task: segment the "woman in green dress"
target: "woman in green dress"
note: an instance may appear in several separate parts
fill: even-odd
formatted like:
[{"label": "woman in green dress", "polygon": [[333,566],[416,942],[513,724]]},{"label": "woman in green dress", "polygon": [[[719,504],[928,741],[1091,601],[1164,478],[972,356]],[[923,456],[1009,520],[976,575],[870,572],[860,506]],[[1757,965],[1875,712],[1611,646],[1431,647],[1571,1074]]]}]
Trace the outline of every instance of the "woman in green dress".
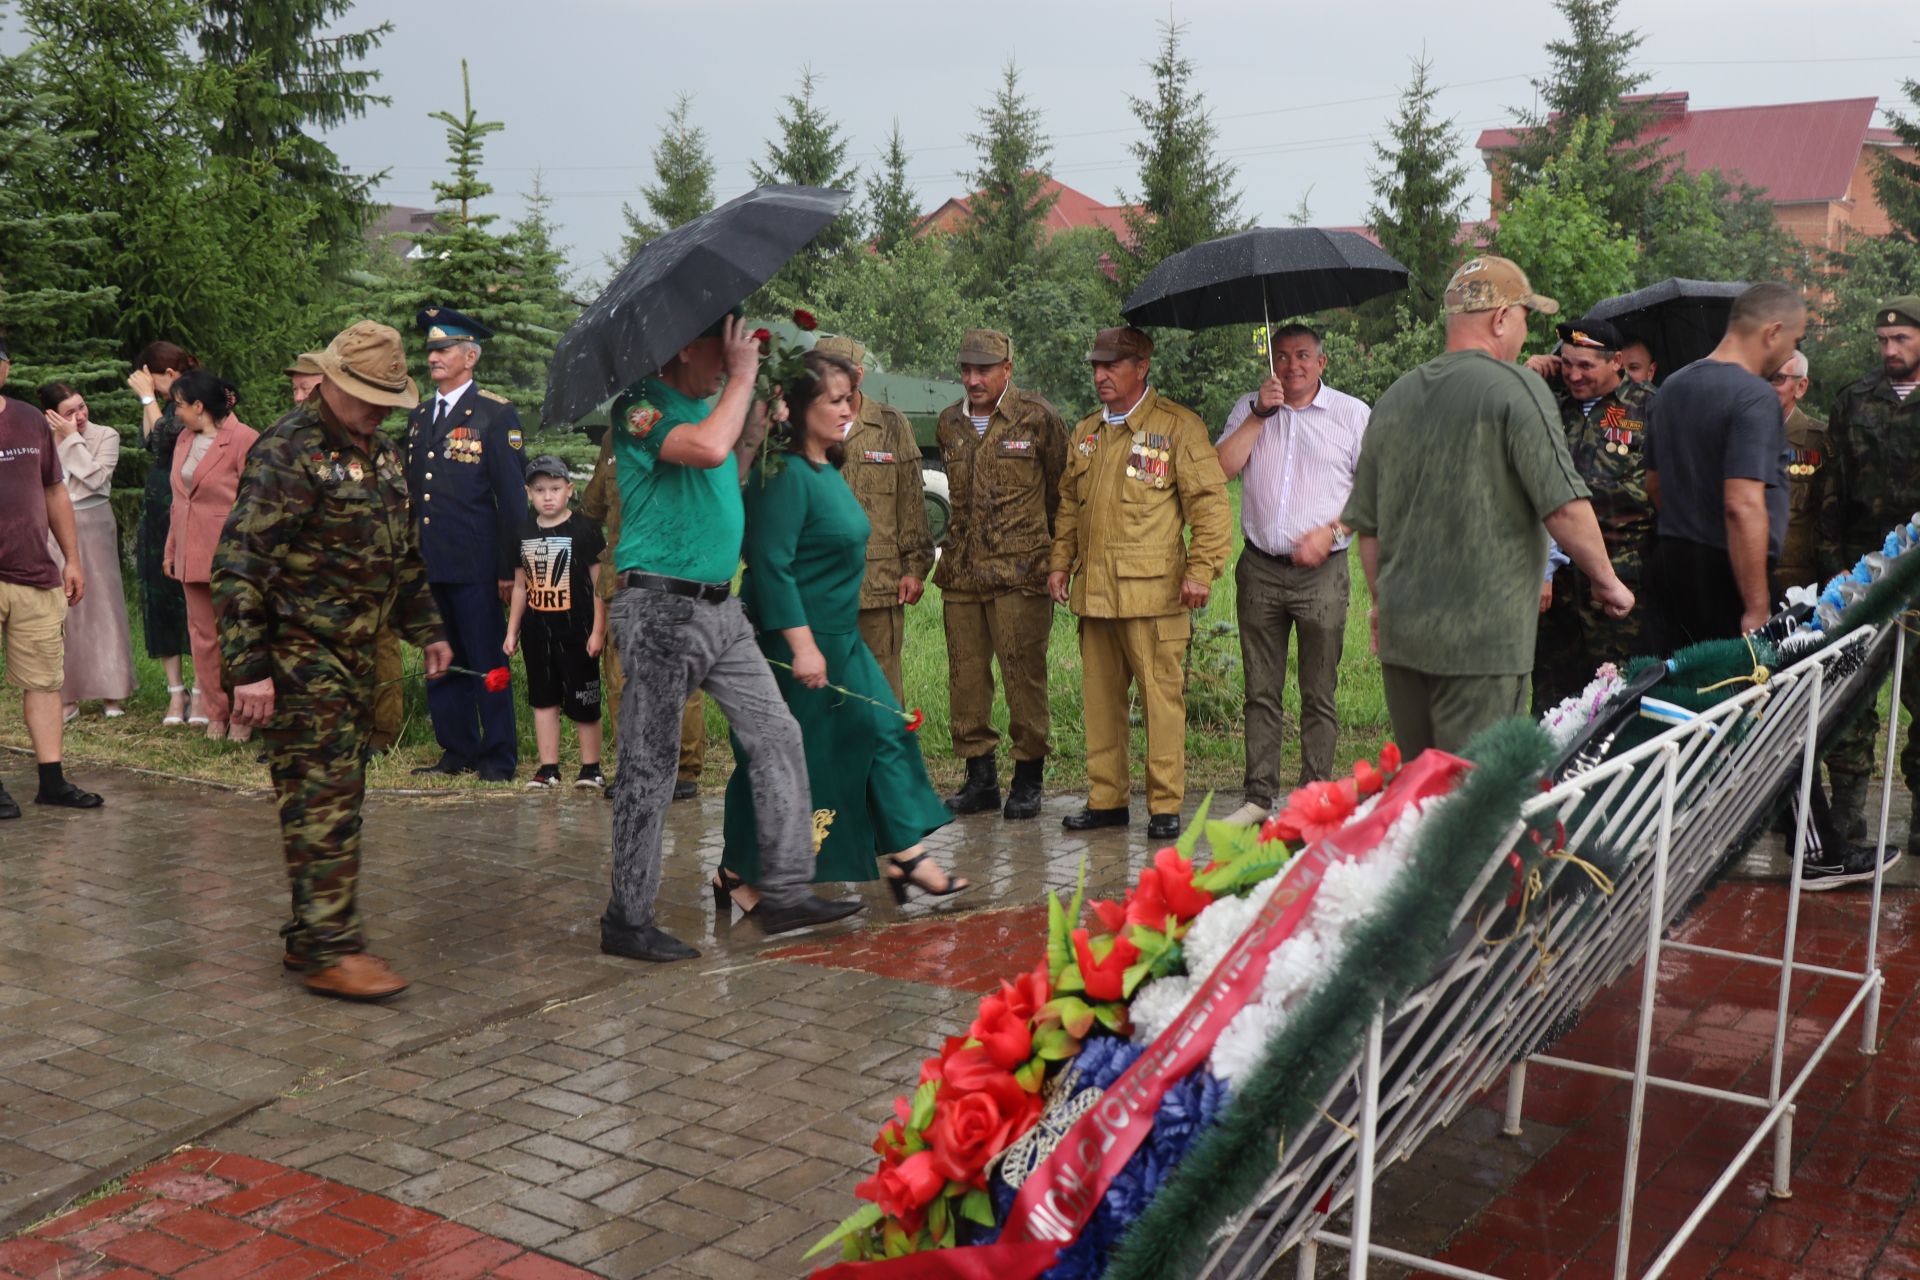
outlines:
[{"label": "woman in green dress", "polygon": [[[817,881],[872,881],[883,853],[889,887],[902,904],[911,885],[936,896],[959,892],[968,882],[951,877],[922,851],[921,840],[952,817],[928,780],[918,743],[858,629],[859,590],[865,570],[869,520],[839,473],[841,443],[852,420],[852,366],[838,357],[809,352],[804,375],[786,392],[785,446],[753,469],[745,480],[746,526],[741,598],[785,698],[802,730],[814,813]],[[727,788],[722,868],[714,883],[717,913],[729,917],[728,898],[748,912],[756,905],[757,840],[751,790],[745,769],[736,768]]]}]

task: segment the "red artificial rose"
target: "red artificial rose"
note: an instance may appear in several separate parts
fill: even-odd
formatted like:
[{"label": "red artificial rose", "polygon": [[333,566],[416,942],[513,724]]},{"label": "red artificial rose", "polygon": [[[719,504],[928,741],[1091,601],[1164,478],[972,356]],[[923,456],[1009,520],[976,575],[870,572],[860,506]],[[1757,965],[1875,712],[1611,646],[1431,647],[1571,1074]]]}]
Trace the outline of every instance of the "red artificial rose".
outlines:
[{"label": "red artificial rose", "polygon": [[1124,973],[1139,957],[1139,950],[1125,937],[1116,937],[1104,960],[1096,963],[1091,952],[1088,930],[1076,929],[1072,935],[1077,959],[1086,994],[1096,1001],[1116,1001],[1124,998]]},{"label": "red artificial rose", "polygon": [[1032,1054],[1031,1013],[1021,1016],[1014,1014],[1004,996],[994,995],[982,1000],[978,1015],[969,1028],[970,1037],[978,1040],[996,1066],[1009,1071],[1025,1063]]},{"label": "red artificial rose", "polygon": [[1176,847],[1166,847],[1157,852],[1154,860],[1161,892],[1171,914],[1183,921],[1191,920],[1213,901],[1213,894],[1193,884],[1194,869],[1191,860],[1182,858]]},{"label": "red artificial rose", "polygon": [[923,1209],[944,1189],[946,1178],[935,1169],[932,1154],[922,1150],[896,1164],[884,1165],[875,1175],[855,1186],[855,1195],[877,1204],[888,1216],[900,1221],[910,1231],[917,1232],[923,1221]]},{"label": "red artificial rose", "polygon": [[818,325],[817,319],[812,313],[804,309],[795,309],[792,314],[792,318],[797,327],[804,331],[814,331]]},{"label": "red artificial rose", "polygon": [[1365,759],[1355,761],[1353,768],[1353,778],[1357,794],[1361,797],[1369,797],[1381,791],[1385,785],[1386,778]]},{"label": "red artificial rose", "polygon": [[[884,1163],[891,1164],[898,1163],[905,1156],[905,1118],[888,1122],[878,1133],[872,1145],[873,1150],[881,1156]],[[896,1112],[910,1105],[905,1098],[896,1098],[895,1102]]]},{"label": "red artificial rose", "polygon": [[507,667],[503,666],[491,669],[485,674],[484,685],[487,692],[492,693],[502,692],[510,688],[511,678],[511,670]]},{"label": "red artificial rose", "polygon": [[917,732],[922,728],[925,722],[925,718],[921,709],[915,707],[906,719],[906,731],[911,732]]},{"label": "red artificial rose", "polygon": [[1284,844],[1297,844],[1300,838],[1298,829],[1284,811],[1270,817],[1262,824],[1259,837],[1259,843],[1280,842]]},{"label": "red artificial rose", "polygon": [[1107,932],[1117,935],[1123,933],[1127,924],[1127,912],[1125,903],[1102,899],[1095,899],[1090,902],[1090,906]]},{"label": "red artificial rose", "polygon": [[1382,749],[1378,758],[1379,768],[1389,776],[1399,771],[1402,766],[1401,752],[1395,743],[1389,742]]},{"label": "red artificial rose", "polygon": [[985,1164],[1013,1142],[1017,1126],[1026,1109],[1024,1099],[1031,1096],[1014,1087],[1020,1098],[992,1091],[978,1091],[943,1100],[936,1106],[935,1115],[926,1132],[933,1169],[944,1178],[977,1187],[985,1187]]},{"label": "red artificial rose", "polygon": [[1010,1012],[1015,1016],[1030,1020],[1037,1014],[1038,1010],[1050,1000],[1052,995],[1047,965],[1044,958],[1034,969],[1019,976],[1013,983],[1001,982],[1001,995],[1006,1001]]},{"label": "red artificial rose", "polygon": [[936,1057],[927,1059],[923,1064],[918,1083],[923,1084],[931,1080],[945,1080],[948,1061],[965,1048],[968,1038],[964,1036],[950,1036],[945,1039],[940,1054]]}]

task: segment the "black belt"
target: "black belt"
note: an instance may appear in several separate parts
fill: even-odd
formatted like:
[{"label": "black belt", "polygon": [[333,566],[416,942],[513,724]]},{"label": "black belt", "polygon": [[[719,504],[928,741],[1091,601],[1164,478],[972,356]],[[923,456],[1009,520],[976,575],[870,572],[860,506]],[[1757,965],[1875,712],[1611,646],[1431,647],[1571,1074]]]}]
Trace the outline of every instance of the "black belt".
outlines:
[{"label": "black belt", "polygon": [[658,591],[689,597],[710,603],[724,602],[731,593],[731,584],[727,582],[713,583],[702,582],[637,571],[623,571],[620,580],[622,586]]},{"label": "black belt", "polygon": [[1308,567],[1299,565],[1291,555],[1284,554],[1278,555],[1266,552],[1249,541],[1244,544],[1246,550],[1265,560],[1290,567]]}]

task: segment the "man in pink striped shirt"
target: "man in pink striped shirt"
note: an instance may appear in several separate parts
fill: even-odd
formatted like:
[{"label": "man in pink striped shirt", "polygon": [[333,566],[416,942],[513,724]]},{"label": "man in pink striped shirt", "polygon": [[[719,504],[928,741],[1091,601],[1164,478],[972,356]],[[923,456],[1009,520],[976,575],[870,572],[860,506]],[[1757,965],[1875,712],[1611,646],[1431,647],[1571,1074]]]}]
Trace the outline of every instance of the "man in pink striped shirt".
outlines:
[{"label": "man in pink striped shirt", "polygon": [[1272,373],[1256,392],[1242,398],[1230,414],[1216,447],[1226,478],[1242,477],[1242,523],[1246,546],[1236,568],[1237,612],[1245,678],[1246,755],[1243,805],[1225,820],[1243,825],[1263,821],[1276,802],[1284,726],[1283,700],[1290,635],[1298,629],[1301,783],[1331,777],[1337,731],[1335,700],[1350,588],[1347,550],[1351,532],[1338,522],[1351,488],[1370,411],[1364,402],[1326,386],[1322,378],[1327,362],[1319,333],[1297,323],[1278,330],[1271,341]]}]

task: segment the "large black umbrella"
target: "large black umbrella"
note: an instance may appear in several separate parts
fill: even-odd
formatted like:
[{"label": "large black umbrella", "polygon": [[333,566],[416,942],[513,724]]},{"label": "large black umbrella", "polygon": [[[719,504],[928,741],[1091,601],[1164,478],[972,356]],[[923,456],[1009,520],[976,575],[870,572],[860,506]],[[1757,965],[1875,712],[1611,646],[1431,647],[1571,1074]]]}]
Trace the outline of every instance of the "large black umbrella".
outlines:
[{"label": "large black umbrella", "polygon": [[1671,278],[1639,290],[1603,300],[1589,309],[1588,316],[1612,321],[1627,337],[1646,343],[1659,367],[1659,381],[1672,372],[1709,354],[1724,335],[1733,299],[1750,287],[1745,283]]},{"label": "large black umbrella", "polygon": [[1224,236],[1169,256],[1152,270],[1122,309],[1132,324],[1194,329],[1237,323],[1266,324],[1275,316],[1286,317],[1355,304],[1406,287],[1409,270],[1379,247],[1355,232],[1302,228],[1257,228]]},{"label": "large black umbrella", "polygon": [[604,403],[612,394],[662,367],[672,356],[766,282],[843,209],[851,197],[847,191],[775,184],[757,188],[645,244],[559,341],[550,368],[542,421],[571,424]]}]

